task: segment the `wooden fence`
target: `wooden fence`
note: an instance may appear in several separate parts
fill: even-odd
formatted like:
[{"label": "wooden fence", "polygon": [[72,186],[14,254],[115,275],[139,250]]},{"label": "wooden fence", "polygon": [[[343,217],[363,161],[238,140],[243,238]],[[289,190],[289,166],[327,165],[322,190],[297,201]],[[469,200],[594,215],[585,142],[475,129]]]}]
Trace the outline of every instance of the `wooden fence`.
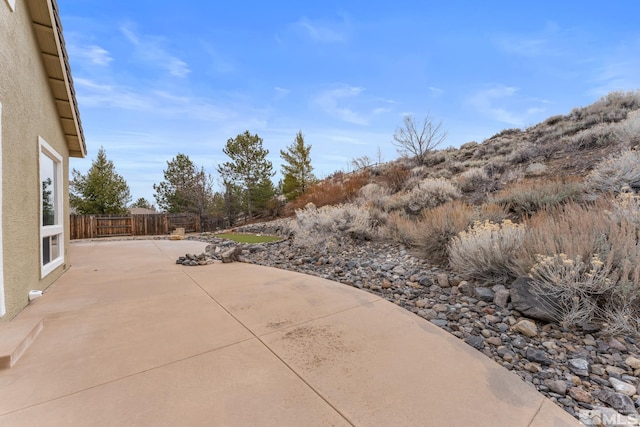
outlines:
[{"label": "wooden fence", "polygon": [[196,214],[168,214],[160,213],[155,214],[111,215],[70,215],[70,239],[77,239],[124,236],[165,235],[178,228],[184,228],[186,232],[195,232],[214,231],[225,226],[226,220],[219,218],[212,218],[202,219]]}]

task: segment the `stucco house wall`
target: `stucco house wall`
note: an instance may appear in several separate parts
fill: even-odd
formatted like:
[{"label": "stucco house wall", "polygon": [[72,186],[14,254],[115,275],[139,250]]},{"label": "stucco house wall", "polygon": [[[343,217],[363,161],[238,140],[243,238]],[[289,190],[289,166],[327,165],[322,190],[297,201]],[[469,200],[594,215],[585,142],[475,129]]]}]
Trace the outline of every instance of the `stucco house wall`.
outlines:
[{"label": "stucco house wall", "polygon": [[[46,61],[50,61],[55,67],[55,55],[44,52],[43,43],[50,36],[51,46],[56,46],[56,24],[54,18],[52,30],[34,22],[34,15],[42,14],[44,23],[48,12],[53,17],[57,14],[55,0],[0,0],[0,102],[2,226],[2,275],[5,312],[1,320],[11,319],[28,304],[28,294],[30,290],[45,290],[70,266],[68,257],[69,235],[68,185],[70,145],[62,115],[64,98],[54,95],[53,84],[60,83],[51,78],[51,64],[48,71]],[[61,157],[61,167],[62,193],[60,197],[62,213],[59,220],[64,229],[64,237],[61,243],[63,262],[50,272],[43,272],[42,261],[42,184],[40,175],[41,149],[43,141]],[[63,39],[57,45],[61,70],[66,59]],[[78,116],[76,117],[81,145],[85,147]],[[72,105],[77,105],[72,94]]]}]

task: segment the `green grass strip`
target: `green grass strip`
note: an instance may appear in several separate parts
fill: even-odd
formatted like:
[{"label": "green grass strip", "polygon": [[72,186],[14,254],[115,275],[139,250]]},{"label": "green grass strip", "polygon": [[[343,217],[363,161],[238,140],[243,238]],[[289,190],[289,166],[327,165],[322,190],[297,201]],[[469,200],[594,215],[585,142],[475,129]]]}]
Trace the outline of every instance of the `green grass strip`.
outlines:
[{"label": "green grass strip", "polygon": [[273,242],[281,240],[280,237],[264,235],[260,235],[239,233],[227,233],[225,234],[216,234],[216,238],[217,237],[230,240],[240,243],[266,243]]}]

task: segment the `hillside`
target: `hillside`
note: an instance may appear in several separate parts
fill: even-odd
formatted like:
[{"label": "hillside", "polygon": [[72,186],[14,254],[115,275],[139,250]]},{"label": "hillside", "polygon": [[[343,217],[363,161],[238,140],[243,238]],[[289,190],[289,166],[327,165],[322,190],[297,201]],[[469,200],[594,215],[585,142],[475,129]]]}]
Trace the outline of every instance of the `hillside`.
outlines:
[{"label": "hillside", "polygon": [[369,167],[349,173],[337,172],[322,182],[308,194],[288,206],[289,213],[311,201],[318,207],[353,200],[360,188],[368,183],[382,184],[392,193],[409,190],[423,178],[443,178],[457,183],[464,193],[463,199],[475,203],[485,202],[487,195],[523,181],[583,180],[596,164],[607,157],[624,149],[635,149],[640,143],[640,91],[611,93],[588,106],[576,108],[567,114],[554,116],[526,129],[506,129],[482,142],[468,142],[460,147],[435,150],[429,156],[425,165],[418,166],[413,159],[404,157],[387,163]]},{"label": "hillside", "polygon": [[479,286],[510,283],[522,275],[531,278],[533,290],[548,299],[558,321],[567,327],[596,322],[605,332],[640,335],[640,172],[640,93],[612,93],[586,107],[576,108],[566,115],[555,116],[527,129],[507,129],[480,143],[470,142],[459,147],[432,151],[421,165],[406,157],[385,164],[369,166],[349,174],[339,173],[317,184],[287,207],[295,213],[293,245],[325,253],[349,240],[375,240],[403,245],[418,258]]},{"label": "hillside", "polygon": [[564,326],[594,325],[607,334],[622,333],[640,337],[640,153],[636,150],[640,140],[640,91],[611,93],[586,107],[575,108],[567,114],[554,116],[526,129],[506,129],[480,143],[470,142],[459,147],[430,151],[420,164],[413,158],[405,157],[383,164],[367,165],[351,173],[338,172],[314,185],[285,208],[285,214],[295,217],[289,228],[293,246],[315,253],[327,254],[349,244],[365,241],[375,241],[400,245],[421,261],[452,274],[457,282],[470,280],[475,287],[509,284],[520,277],[530,278],[532,291],[552,307],[552,318]]}]

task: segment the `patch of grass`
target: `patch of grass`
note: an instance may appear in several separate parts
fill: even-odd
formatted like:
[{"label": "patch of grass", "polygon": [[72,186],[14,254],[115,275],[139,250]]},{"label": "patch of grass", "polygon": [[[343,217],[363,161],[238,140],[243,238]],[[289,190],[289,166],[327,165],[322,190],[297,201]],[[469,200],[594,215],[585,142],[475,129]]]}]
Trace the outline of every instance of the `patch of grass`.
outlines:
[{"label": "patch of grass", "polygon": [[282,239],[276,236],[260,235],[244,233],[224,233],[222,234],[216,234],[216,237],[231,240],[240,243],[268,243],[278,241]]}]

